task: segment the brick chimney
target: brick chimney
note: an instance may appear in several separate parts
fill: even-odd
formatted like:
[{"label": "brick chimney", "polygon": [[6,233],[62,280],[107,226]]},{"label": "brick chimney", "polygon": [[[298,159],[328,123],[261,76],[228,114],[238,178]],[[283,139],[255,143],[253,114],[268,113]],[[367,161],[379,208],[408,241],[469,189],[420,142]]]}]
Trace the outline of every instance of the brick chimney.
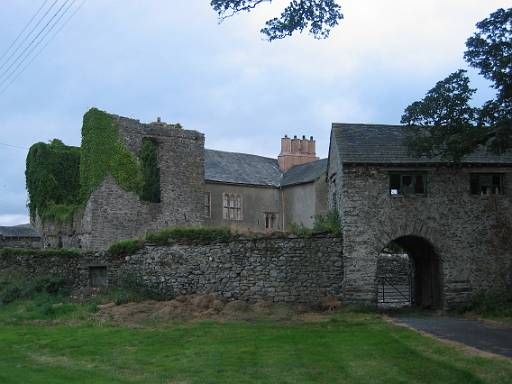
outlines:
[{"label": "brick chimney", "polygon": [[285,172],[293,166],[296,165],[308,163],[320,159],[316,156],[315,141],[312,136],[308,139],[304,136],[299,140],[296,135],[292,140],[286,135],[281,140],[281,152],[278,157],[278,161],[281,171]]}]

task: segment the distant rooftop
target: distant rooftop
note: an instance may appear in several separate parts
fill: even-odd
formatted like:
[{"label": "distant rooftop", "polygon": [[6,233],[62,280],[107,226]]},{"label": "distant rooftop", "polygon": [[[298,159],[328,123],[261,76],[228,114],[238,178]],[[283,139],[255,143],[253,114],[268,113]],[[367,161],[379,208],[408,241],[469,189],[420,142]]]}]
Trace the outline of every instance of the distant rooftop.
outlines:
[{"label": "distant rooftop", "polygon": [[[403,142],[405,135],[405,126],[399,125],[355,124],[334,123],[332,126],[332,137],[336,144],[341,161],[345,163],[368,163],[405,164],[438,164],[447,162],[438,157],[432,158],[424,157],[416,158],[409,155],[406,147]],[[484,164],[505,165],[512,164],[512,152],[501,155],[497,155],[489,153],[482,148],[467,156],[462,159],[460,163],[467,164]]]},{"label": "distant rooftop", "polygon": [[9,238],[15,237],[36,238],[40,237],[33,227],[29,224],[22,224],[24,225],[8,226],[0,226],[0,237]]}]

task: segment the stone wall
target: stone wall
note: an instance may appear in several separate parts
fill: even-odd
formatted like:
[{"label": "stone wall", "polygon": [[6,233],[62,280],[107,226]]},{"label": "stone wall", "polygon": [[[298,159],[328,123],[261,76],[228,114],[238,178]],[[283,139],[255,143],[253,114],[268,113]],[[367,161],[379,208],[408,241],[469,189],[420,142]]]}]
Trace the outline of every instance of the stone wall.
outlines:
[{"label": "stone wall", "polygon": [[[341,187],[342,202],[338,207],[342,221],[344,243],[343,247],[345,271],[344,294],[347,300],[355,302],[376,302],[375,279],[378,255],[387,243],[404,236],[415,236],[426,240],[433,248],[440,260],[441,302],[443,307],[450,308],[466,301],[474,292],[505,289],[512,284],[512,257],[510,244],[512,208],[511,169],[489,169],[445,167],[427,168],[428,180],[426,196],[391,196],[389,190],[389,171],[397,168],[370,166],[344,166]],[[505,172],[505,191],[504,195],[483,196],[470,194],[470,172],[486,172]]]},{"label": "stone wall", "polygon": [[74,288],[87,288],[90,284],[91,269],[106,267],[108,285],[113,286],[135,281],[145,288],[165,297],[197,293],[213,294],[229,300],[239,299],[249,301],[267,300],[278,302],[316,302],[328,295],[341,295],[343,276],[342,244],[340,238],[326,237],[307,238],[275,238],[241,239],[228,242],[198,245],[148,246],[135,254],[124,257],[114,257],[104,252],[90,253],[79,256],[60,256],[16,255],[0,256],[0,272],[10,274],[15,273],[30,278],[41,276],[63,276]]}]

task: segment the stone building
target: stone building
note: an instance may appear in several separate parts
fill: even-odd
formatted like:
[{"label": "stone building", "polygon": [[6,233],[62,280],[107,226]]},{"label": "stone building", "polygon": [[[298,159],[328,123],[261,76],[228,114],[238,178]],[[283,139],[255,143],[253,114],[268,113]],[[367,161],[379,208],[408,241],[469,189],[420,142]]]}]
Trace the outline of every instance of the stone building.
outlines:
[{"label": "stone building", "polygon": [[466,301],[472,294],[482,291],[510,289],[512,281],[512,257],[510,243],[512,208],[512,158],[510,154],[499,156],[479,151],[464,158],[460,164],[449,163],[437,158],[416,158],[409,156],[403,143],[404,126],[352,124],[333,124],[331,135],[328,166],[329,207],[339,210],[343,228],[344,279],[343,289],[346,302],[376,303],[379,282],[378,257],[390,243],[408,254],[412,262],[413,280],[412,294],[414,303],[422,306],[450,308]]},{"label": "stone building", "polygon": [[155,231],[166,227],[200,225],[228,226],[243,232],[283,231],[291,222],[311,227],[316,216],[325,213],[327,208],[326,160],[319,160],[315,153],[315,142],[313,138],[291,139],[285,136],[281,141],[282,149],[278,159],[246,154],[204,149],[204,134],[159,121],[148,124],[124,117],[109,115],[113,119],[119,141],[137,158],[144,140],[149,140],[157,146],[160,187],[160,202],[144,202],[136,193],[123,190],[111,175],[107,175],[87,200],[84,210],[76,213],[72,223],[43,223],[36,218],[35,223],[42,235],[44,245],[52,247],[79,247],[91,250],[100,250],[119,240],[139,237],[150,231]]}]

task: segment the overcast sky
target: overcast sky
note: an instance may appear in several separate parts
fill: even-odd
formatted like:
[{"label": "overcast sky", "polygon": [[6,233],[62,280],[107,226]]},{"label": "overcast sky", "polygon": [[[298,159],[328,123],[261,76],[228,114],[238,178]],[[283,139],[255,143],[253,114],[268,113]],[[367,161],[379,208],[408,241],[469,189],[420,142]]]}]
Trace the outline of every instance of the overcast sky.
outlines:
[{"label": "overcast sky", "polygon": [[[474,24],[498,8],[512,6],[512,0],[340,0],[345,18],[327,40],[317,41],[305,34],[270,43],[263,40],[259,32],[265,20],[278,14],[287,1],[274,1],[272,5],[263,5],[249,14],[240,15],[219,24],[207,0],[87,0],[77,14],[0,97],[0,142],[26,148],[36,142],[59,138],[67,144],[80,146],[80,132],[83,114],[91,107],[149,122],[160,116],[164,122],[180,122],[185,128],[205,132],[207,148],[250,153],[276,157],[280,148],[280,138],[284,135],[313,135],[317,141],[318,155],[326,158],[331,122],[398,123],[405,107],[421,97],[438,81],[459,68],[467,68],[462,58],[465,40],[475,31]],[[28,222],[24,174],[26,150],[0,145],[0,226]],[[0,5],[0,56],[7,49],[44,0],[1,0]],[[470,71],[473,86],[479,88],[475,103],[491,98],[494,92],[474,71]]]}]

